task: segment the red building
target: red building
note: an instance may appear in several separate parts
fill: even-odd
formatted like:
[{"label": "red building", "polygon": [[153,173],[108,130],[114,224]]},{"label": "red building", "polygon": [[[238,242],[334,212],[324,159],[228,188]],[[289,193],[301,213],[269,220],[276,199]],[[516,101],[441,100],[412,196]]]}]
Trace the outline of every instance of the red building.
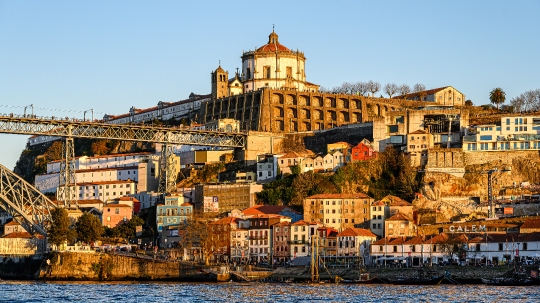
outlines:
[{"label": "red building", "polygon": [[375,150],[372,147],[369,141],[365,140],[363,140],[357,145],[351,148],[351,161],[361,161],[369,159],[375,156],[376,154]]}]

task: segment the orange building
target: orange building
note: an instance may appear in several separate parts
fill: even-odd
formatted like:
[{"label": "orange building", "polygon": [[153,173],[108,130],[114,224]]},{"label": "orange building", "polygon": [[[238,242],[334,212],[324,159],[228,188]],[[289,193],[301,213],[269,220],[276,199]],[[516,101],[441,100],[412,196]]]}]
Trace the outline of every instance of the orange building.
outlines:
[{"label": "orange building", "polygon": [[124,204],[108,204],[103,206],[102,221],[103,226],[106,226],[110,228],[113,228],[119,225],[132,219],[133,210],[132,206]]}]

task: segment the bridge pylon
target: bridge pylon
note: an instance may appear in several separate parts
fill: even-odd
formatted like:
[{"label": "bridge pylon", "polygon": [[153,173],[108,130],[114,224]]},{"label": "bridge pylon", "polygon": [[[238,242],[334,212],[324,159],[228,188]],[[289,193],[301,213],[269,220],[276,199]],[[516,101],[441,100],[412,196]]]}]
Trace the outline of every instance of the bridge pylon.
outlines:
[{"label": "bridge pylon", "polygon": [[161,194],[171,193],[171,192],[175,191],[177,176],[176,165],[175,161],[176,161],[172,145],[168,144],[163,144],[160,158],[159,163],[159,179],[158,192]]},{"label": "bridge pylon", "polygon": [[73,137],[67,137],[64,142],[62,150],[62,158],[60,164],[59,181],[59,185],[57,195],[57,200],[63,201],[65,209],[66,208],[78,207],[77,199],[78,200],[76,177],[76,171],[74,147],[74,141]]}]

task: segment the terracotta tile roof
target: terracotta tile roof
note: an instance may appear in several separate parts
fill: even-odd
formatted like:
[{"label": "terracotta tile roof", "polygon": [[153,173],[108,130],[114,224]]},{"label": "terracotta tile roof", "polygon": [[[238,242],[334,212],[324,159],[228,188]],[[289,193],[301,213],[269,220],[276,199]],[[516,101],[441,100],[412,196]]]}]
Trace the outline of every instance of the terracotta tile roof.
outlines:
[{"label": "terracotta tile roof", "polygon": [[[15,232],[4,236],[1,238],[33,238],[32,235],[27,232]],[[45,238],[42,235],[38,234],[36,234],[36,237],[41,239]]]},{"label": "terracotta tile roof", "polygon": [[310,225],[311,223],[304,220],[300,220],[291,224],[292,225],[300,226],[305,225]]},{"label": "terracotta tile roof", "polygon": [[181,205],[182,206],[192,206],[194,205],[188,202],[186,202]]},{"label": "terracotta tile roof", "polygon": [[107,204],[103,206],[106,207],[110,207],[108,208],[115,207],[128,208],[132,208],[132,206],[131,205],[121,204]]},{"label": "terracotta tile roof", "polygon": [[424,240],[422,236],[415,236],[417,237],[413,237],[404,243],[407,244],[412,245],[417,244],[421,244],[425,241]]},{"label": "terracotta tile roof", "polygon": [[308,197],[306,198],[309,199],[358,199],[371,198],[367,195],[362,193],[358,193],[356,194],[319,194]]},{"label": "terracotta tile roof", "polygon": [[327,238],[328,237],[337,236],[338,232],[339,234],[338,230],[335,229],[331,227],[325,226],[317,228],[317,231],[323,231]]},{"label": "terracotta tile roof", "polygon": [[527,219],[521,226],[520,228],[523,229],[540,229],[540,219]]},{"label": "terracotta tile roof", "polygon": [[396,196],[388,195],[381,199],[381,201],[387,205],[392,206],[411,206],[412,204]]},{"label": "terracotta tile roof", "polygon": [[412,221],[407,216],[402,213],[397,212],[394,216],[393,216],[385,220],[388,221]]},{"label": "terracotta tile roof", "polygon": [[249,219],[266,218],[288,218],[288,217],[275,214],[256,214],[249,218]]},{"label": "terracotta tile roof", "polygon": [[299,213],[293,210],[286,206],[264,205],[258,205],[245,209],[241,211],[244,215],[248,215],[269,214],[279,214],[285,210],[290,211],[297,213]]},{"label": "terracotta tile roof", "polygon": [[5,226],[20,226],[20,225],[17,221],[13,220],[5,224]]},{"label": "terracotta tile roof", "polygon": [[348,228],[343,231],[337,234],[337,237],[352,236],[361,236],[377,238],[375,237],[377,236],[370,231],[366,229],[360,228]]},{"label": "terracotta tile roof", "polygon": [[395,245],[405,244],[405,243],[412,238],[409,237],[398,237],[394,238],[391,238],[389,242],[387,242],[388,244]]}]

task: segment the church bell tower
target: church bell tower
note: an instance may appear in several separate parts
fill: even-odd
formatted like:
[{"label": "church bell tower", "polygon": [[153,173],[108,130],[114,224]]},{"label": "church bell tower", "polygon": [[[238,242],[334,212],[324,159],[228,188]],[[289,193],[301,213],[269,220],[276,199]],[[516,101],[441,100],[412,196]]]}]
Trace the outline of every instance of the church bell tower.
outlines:
[{"label": "church bell tower", "polygon": [[211,75],[212,91],[211,89],[213,99],[217,99],[225,97],[228,95],[228,72],[224,71],[221,67],[222,66],[218,66],[218,67],[215,71],[211,73]]}]

